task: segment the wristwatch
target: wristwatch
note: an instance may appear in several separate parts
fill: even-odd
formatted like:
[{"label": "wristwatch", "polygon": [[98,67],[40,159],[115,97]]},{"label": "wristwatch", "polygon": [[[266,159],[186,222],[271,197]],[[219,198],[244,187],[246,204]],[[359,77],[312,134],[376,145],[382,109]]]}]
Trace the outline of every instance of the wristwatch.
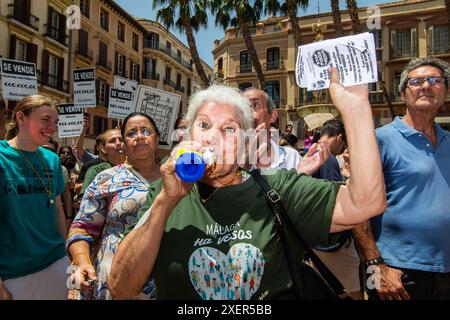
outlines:
[{"label": "wristwatch", "polygon": [[373,259],[367,260],[365,262],[366,267],[370,267],[369,266],[382,264],[384,263],[384,259],[380,256],[378,257]]}]

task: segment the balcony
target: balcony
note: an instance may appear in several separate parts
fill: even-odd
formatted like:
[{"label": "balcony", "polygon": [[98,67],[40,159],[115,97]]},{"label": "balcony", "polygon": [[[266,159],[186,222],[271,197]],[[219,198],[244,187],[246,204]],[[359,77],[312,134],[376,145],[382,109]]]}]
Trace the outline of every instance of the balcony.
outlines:
[{"label": "balcony", "polygon": [[149,80],[154,80],[159,81],[160,79],[160,75],[159,73],[143,72],[142,77],[142,79]]},{"label": "balcony", "polygon": [[56,41],[65,46],[67,46],[67,35],[60,30],[60,29],[53,26],[46,25],[46,27],[47,29],[45,34],[44,35]]},{"label": "balcony", "polygon": [[77,43],[76,48],[76,55],[82,56],[83,57],[89,60],[89,61],[93,61],[93,51],[90,49],[84,48],[86,47],[80,47]]},{"label": "balcony", "polygon": [[96,62],[96,64],[97,66],[107,70],[110,72],[112,71],[112,63],[106,59],[102,57],[98,56]]},{"label": "balcony", "polygon": [[169,79],[165,78],[163,80],[163,84],[173,88],[176,89],[176,83],[173,81]]},{"label": "balcony", "polygon": [[263,71],[280,70],[284,70],[284,64],[282,60],[278,60],[280,61],[271,61],[264,63],[262,67],[263,67]]},{"label": "balcony", "polygon": [[251,63],[247,63],[247,64],[238,65],[237,68],[236,72],[239,73],[243,73],[252,72],[252,65]]},{"label": "balcony", "polygon": [[39,30],[39,18],[27,12],[26,8],[19,6],[15,3],[12,3],[8,4],[8,11],[7,18],[10,18],[15,20],[33,29],[38,32]]},{"label": "balcony", "polygon": [[159,44],[159,42],[144,39],[144,49],[152,49],[157,50],[164,53],[169,56],[175,60],[180,64],[191,71],[193,71],[193,67],[190,62],[187,61],[181,58],[177,53],[166,47]]},{"label": "balcony", "polygon": [[37,73],[38,82],[42,85],[45,86],[58,90],[65,93],[69,93],[69,82],[65,80],[60,79],[57,75],[49,74],[48,71],[38,70]]}]

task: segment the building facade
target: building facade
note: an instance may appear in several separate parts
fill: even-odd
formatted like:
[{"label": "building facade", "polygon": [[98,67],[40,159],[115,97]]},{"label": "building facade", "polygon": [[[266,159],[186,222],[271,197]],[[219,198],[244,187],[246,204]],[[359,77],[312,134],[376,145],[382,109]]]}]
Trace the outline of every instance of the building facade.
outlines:
[{"label": "building facade", "polygon": [[[1,57],[35,63],[37,68],[38,82],[38,89],[39,93],[53,97],[56,101],[65,102],[70,101],[70,90],[68,78],[70,71],[68,67],[70,46],[65,13],[66,8],[70,5],[71,0],[47,0],[43,1],[23,0],[1,0],[0,5],[0,40],[3,45],[0,48]],[[11,113],[17,102],[8,101],[8,108]]]},{"label": "building facade", "polygon": [[[71,83],[72,69],[95,67],[96,80],[97,105],[92,108],[86,108],[85,112],[88,118],[89,126],[85,143],[88,149],[94,149],[95,138],[99,133],[118,126],[118,119],[107,119],[109,90],[114,84],[114,75],[134,80],[141,84],[182,95],[180,113],[185,112],[191,94],[200,87],[200,80],[193,65],[188,47],[184,44],[159,23],[148,20],[137,20],[112,0],[0,0],[0,39],[5,45],[0,47],[0,57],[36,63],[38,71],[38,92],[51,97],[60,103],[73,101],[73,87]],[[66,25],[66,9],[72,5],[78,5],[81,13],[80,29],[69,30]],[[212,79],[214,70],[203,62],[207,75]],[[8,102],[9,118],[15,108],[16,102]],[[63,143],[74,143],[71,138]]]},{"label": "building facade", "polygon": [[[190,97],[195,90],[201,87],[201,82],[191,58],[190,52],[188,47],[172,34],[163,26],[157,22],[148,20],[138,20],[144,27],[147,31],[143,43],[143,71],[142,80],[143,84],[162,90],[175,93],[181,95],[180,113],[185,113],[188,103]],[[211,81],[213,78],[213,69],[203,61],[202,63],[207,76]]]},{"label": "building facade", "polygon": [[[390,122],[393,114],[403,114],[405,110],[397,88],[402,69],[413,57],[435,56],[450,62],[450,46],[449,29],[446,18],[444,0],[408,0],[378,5],[380,12],[379,17],[380,29],[372,28],[374,20],[373,12],[365,8],[359,8],[360,23],[366,31],[373,32],[376,44],[379,76],[380,82],[370,85],[370,96],[376,127]],[[285,17],[274,17],[258,23],[252,30],[254,43],[266,77],[268,93],[280,108],[280,129],[289,121],[297,125],[297,132],[301,137],[303,132],[303,121],[297,121],[307,105],[317,105],[316,110],[331,102],[327,92],[309,92],[296,86],[295,76],[296,49],[289,19]],[[259,87],[258,81],[242,37],[238,30],[232,28],[227,30],[223,39],[215,41],[214,56],[215,80],[243,89],[250,86]],[[303,44],[312,43],[319,34],[326,40],[337,37],[331,13],[300,17]],[[448,129],[450,125],[450,98],[436,120]],[[351,34],[351,22],[348,11],[342,11],[342,22],[346,36]]]}]

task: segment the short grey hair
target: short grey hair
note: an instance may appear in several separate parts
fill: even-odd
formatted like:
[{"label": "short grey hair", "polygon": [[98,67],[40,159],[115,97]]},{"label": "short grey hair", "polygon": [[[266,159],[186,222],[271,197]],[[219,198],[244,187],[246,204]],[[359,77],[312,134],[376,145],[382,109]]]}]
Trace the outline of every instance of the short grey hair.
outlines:
[{"label": "short grey hair", "polygon": [[270,115],[273,111],[276,107],[276,106],[273,100],[268,94],[266,91],[253,87],[248,87],[243,90],[243,92],[252,91],[259,91],[263,93],[265,98],[266,98],[267,109]]},{"label": "short grey hair", "polygon": [[252,109],[248,100],[240,92],[237,88],[235,88],[223,85],[212,85],[206,89],[197,92],[191,97],[186,115],[187,128],[191,128],[197,116],[200,107],[209,102],[234,106],[237,112],[240,123],[240,129],[248,130],[253,128],[253,122]]},{"label": "short grey hair", "polygon": [[398,88],[399,92],[405,92],[407,84],[408,78],[408,74],[413,70],[419,67],[424,66],[431,66],[441,70],[443,75],[446,79],[446,87],[448,87],[448,80],[450,76],[450,64],[443,60],[437,58],[431,57],[426,57],[424,58],[417,58],[410,61],[403,71],[401,75],[400,82]]}]

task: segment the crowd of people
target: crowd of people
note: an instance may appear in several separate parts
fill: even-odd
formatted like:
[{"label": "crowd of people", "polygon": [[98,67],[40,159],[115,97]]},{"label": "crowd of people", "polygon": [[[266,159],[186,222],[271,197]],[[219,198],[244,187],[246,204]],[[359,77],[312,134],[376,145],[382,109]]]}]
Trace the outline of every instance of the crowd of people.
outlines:
[{"label": "crowd of people", "polygon": [[[132,113],[123,120],[121,127],[105,131],[96,138],[96,152],[89,151],[84,144],[88,122],[74,145],[60,147],[52,136],[57,132],[58,114],[55,102],[43,96],[28,96],[18,103],[7,126],[5,103],[0,104],[0,155],[0,299],[67,299],[74,286],[79,294],[76,298],[89,300],[132,299],[196,299],[211,300],[296,299],[289,263],[280,241],[277,222],[260,186],[252,175],[252,170],[260,170],[263,178],[277,194],[294,226],[321,260],[341,282],[348,296],[354,299],[450,299],[450,138],[450,134],[434,121],[448,94],[449,64],[436,58],[413,59],[402,73],[399,88],[407,113],[375,131],[367,85],[345,87],[340,84],[338,70],[331,68],[330,95],[340,117],[326,122],[316,133],[306,132],[303,151],[296,149],[301,140],[294,135],[293,126],[289,123],[278,141],[270,131],[279,113],[266,91],[251,87],[242,92],[224,85],[213,85],[192,95],[187,112],[175,122],[175,141],[169,155],[161,161],[157,154],[159,131],[153,118],[144,113]],[[183,182],[176,173],[176,161],[181,149],[202,153],[211,149],[215,157],[202,179],[194,183]],[[306,260],[304,247],[297,245],[296,260]]]}]

